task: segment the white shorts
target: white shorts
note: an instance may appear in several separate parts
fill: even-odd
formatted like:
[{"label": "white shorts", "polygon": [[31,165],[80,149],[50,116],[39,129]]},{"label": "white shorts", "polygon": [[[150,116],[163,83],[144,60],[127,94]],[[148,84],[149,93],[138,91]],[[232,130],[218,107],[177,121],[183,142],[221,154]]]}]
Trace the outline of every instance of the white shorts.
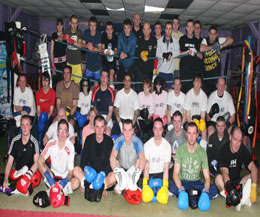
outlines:
[{"label": "white shorts", "polygon": [[[113,128],[113,124],[112,117],[111,118],[106,125],[107,128],[108,126],[111,130]],[[107,116],[108,115],[102,115],[105,119],[106,121]]]}]

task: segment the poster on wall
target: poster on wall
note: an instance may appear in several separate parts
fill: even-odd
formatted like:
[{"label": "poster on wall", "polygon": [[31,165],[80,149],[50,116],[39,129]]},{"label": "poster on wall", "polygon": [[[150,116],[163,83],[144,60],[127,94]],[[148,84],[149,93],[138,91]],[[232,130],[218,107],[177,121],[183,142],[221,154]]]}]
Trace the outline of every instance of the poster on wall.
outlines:
[{"label": "poster on wall", "polygon": [[6,48],[6,42],[0,40],[0,106],[0,115],[4,117],[10,117],[11,115],[11,99],[9,103],[8,102],[8,85],[7,78],[6,59],[6,55],[7,57]]}]

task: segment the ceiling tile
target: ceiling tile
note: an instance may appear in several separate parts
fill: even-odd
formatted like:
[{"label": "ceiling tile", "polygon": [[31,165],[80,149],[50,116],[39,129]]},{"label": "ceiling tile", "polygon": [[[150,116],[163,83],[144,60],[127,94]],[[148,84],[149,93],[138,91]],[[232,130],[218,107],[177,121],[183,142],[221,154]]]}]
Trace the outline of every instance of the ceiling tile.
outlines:
[{"label": "ceiling tile", "polygon": [[151,6],[157,7],[161,7],[165,8],[167,5],[169,0],[146,0],[145,3],[146,5]]},{"label": "ceiling tile", "polygon": [[126,4],[124,4],[126,12],[127,11],[129,11],[137,13],[142,13],[144,10],[144,6],[142,5]]},{"label": "ceiling tile", "polygon": [[184,12],[186,10],[184,9],[178,9],[166,8],[164,11],[164,13],[169,14],[173,13],[176,14],[180,14]]},{"label": "ceiling tile", "polygon": [[92,14],[91,11],[85,8],[81,8],[83,9],[73,9],[74,13],[75,11],[77,15],[86,15],[84,14],[88,15],[91,15]]},{"label": "ceiling tile", "polygon": [[105,4],[122,4],[122,0],[100,0]]},{"label": "ceiling tile", "polygon": [[185,10],[184,13],[181,14],[192,16],[198,16],[202,14],[203,12],[203,10]]},{"label": "ceiling tile", "polygon": [[50,6],[48,5],[55,7],[66,7],[66,5],[64,4],[65,3],[58,0],[54,1],[55,0],[44,0],[42,1],[46,3],[46,5]]},{"label": "ceiling tile", "polygon": [[205,12],[201,15],[203,16],[212,18],[216,18],[221,16],[221,14],[222,16],[224,12],[216,11],[209,10]]},{"label": "ceiling tile", "polygon": [[260,9],[260,7],[254,6],[256,5],[250,5],[245,4],[241,5],[230,11],[233,13],[240,13],[247,14],[253,11],[257,11],[255,10]]},{"label": "ceiling tile", "polygon": [[198,0],[194,0],[188,8],[188,10],[194,9],[195,10],[204,10],[209,8],[216,3],[213,1],[206,1]]},{"label": "ceiling tile", "polygon": [[97,3],[99,4],[93,3],[83,3],[84,6],[88,9],[92,9],[105,10],[105,8],[102,3]]},{"label": "ceiling tile", "polygon": [[122,5],[122,1],[121,3],[117,4],[119,3],[114,4],[108,3],[104,3],[104,6],[109,8],[112,9],[117,9],[124,8],[123,3]]},{"label": "ceiling tile", "polygon": [[219,19],[216,19],[210,22],[213,24],[220,25],[224,25],[232,22],[231,21],[231,20],[222,19],[218,18]]},{"label": "ceiling tile", "polygon": [[260,5],[260,1],[258,0],[251,0],[246,3],[249,5]]},{"label": "ceiling tile", "polygon": [[243,17],[244,15],[245,14],[235,13],[231,12],[233,13],[229,12],[231,13],[226,13],[220,17],[223,19],[229,19],[233,20],[240,19],[242,15]]},{"label": "ceiling tile", "polygon": [[123,0],[124,4],[140,5],[144,5],[144,0]]},{"label": "ceiling tile", "polygon": [[241,17],[241,20],[244,21],[250,21],[258,19],[260,19],[260,15],[248,14],[245,16]]},{"label": "ceiling tile", "polygon": [[111,15],[109,16],[121,16],[121,20],[123,15],[124,17],[125,15],[125,11],[109,11],[107,12]]},{"label": "ceiling tile", "polygon": [[46,6],[46,3],[40,0],[23,0],[23,2],[29,4],[33,6]]},{"label": "ceiling tile", "polygon": [[239,5],[239,4],[227,2],[221,2],[220,4],[220,2],[216,4],[210,8],[211,10],[222,11],[228,11],[226,12],[230,11]]}]

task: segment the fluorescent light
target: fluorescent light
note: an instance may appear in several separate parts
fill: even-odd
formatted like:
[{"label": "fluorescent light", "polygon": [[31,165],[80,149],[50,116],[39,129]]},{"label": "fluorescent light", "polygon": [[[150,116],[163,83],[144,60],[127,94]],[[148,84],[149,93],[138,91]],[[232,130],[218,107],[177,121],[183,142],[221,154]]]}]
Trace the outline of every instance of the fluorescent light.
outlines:
[{"label": "fluorescent light", "polygon": [[165,9],[166,8],[157,7],[149,6],[145,5],[145,11],[143,12],[150,12],[159,13],[164,11]]},{"label": "fluorescent light", "polygon": [[125,11],[125,9],[124,8],[114,9],[106,7],[106,10],[111,11]]}]

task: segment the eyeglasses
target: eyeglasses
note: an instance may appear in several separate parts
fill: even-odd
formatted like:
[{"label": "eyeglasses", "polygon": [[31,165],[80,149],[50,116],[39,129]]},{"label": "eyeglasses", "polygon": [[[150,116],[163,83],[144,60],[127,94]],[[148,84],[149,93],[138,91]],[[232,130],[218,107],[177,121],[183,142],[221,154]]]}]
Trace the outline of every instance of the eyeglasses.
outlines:
[{"label": "eyeglasses", "polygon": [[62,129],[60,128],[58,129],[59,133],[64,133],[68,131],[67,129]]}]

